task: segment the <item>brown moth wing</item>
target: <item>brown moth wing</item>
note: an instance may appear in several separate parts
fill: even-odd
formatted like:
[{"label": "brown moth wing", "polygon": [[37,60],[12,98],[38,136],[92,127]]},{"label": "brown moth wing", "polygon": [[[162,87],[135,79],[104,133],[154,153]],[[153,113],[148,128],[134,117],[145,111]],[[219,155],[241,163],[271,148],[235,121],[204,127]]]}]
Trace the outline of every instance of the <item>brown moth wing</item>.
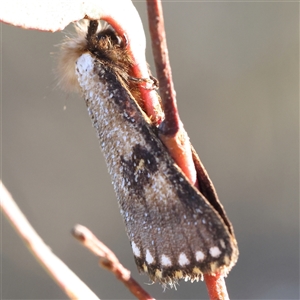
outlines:
[{"label": "brown moth wing", "polygon": [[153,281],[158,281],[164,284],[175,284],[180,278],[195,280],[201,279],[203,273],[213,274],[218,272],[226,275],[237,260],[238,252],[236,241],[231,232],[231,227],[226,224],[215,208],[210,204],[204,196],[189,183],[186,177],[177,166],[158,137],[156,127],[152,126],[150,120],[140,108],[129,92],[120,82],[117,76],[111,69],[107,69],[96,57],[87,53],[79,58],[76,65],[77,76],[84,95],[89,113],[93,121],[114,187],[138,268],[141,271],[147,272]]},{"label": "brown moth wing", "polygon": [[233,227],[228,218],[222,204],[221,204],[219,200],[213,184],[211,180],[198,155],[192,145],[191,144],[193,159],[196,170],[200,193],[204,196],[215,209],[221,217],[228,228],[229,231],[234,239],[235,239],[233,228]]}]

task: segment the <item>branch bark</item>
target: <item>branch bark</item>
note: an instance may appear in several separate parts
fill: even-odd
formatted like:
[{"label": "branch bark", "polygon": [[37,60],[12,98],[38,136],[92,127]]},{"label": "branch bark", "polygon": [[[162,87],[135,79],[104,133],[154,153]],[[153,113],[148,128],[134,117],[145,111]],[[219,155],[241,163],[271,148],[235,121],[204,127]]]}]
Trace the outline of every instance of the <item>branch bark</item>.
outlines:
[{"label": "branch bark", "polygon": [[1,180],[0,183],[0,202],[3,213],[11,223],[14,228],[24,242],[27,247],[38,261],[66,294],[71,299],[80,299],[99,300],[99,298],[72,272],[56,255],[52,253],[49,247],[45,243],[30,224],[15,202]]},{"label": "branch bark", "polygon": [[73,230],[73,236],[78,240],[88,249],[95,255],[99,258],[99,264],[105,268],[110,271],[115,275],[117,279],[121,281],[137,299],[144,300],[154,300],[132,277],[129,270],[124,267],[119,261],[115,254],[105,245],[100,241],[97,238],[89,229],[81,225],[76,225]]}]

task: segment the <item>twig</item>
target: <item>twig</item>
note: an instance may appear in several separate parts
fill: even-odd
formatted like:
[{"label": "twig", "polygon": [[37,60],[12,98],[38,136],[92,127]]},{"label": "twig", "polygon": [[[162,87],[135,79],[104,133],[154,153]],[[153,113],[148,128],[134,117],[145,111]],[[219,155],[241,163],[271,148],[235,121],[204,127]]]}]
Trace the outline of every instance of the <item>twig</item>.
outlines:
[{"label": "twig", "polygon": [[171,68],[169,61],[164,23],[161,1],[159,0],[147,0],[148,15],[149,25],[152,43],[152,48],[156,67],[157,75],[160,85],[160,94],[162,99],[163,109],[165,115],[165,119],[160,127],[160,138],[168,149],[169,152],[177,164],[193,185],[197,186],[197,175],[194,163],[193,161],[189,138],[180,120],[177,108],[176,99],[176,95],[172,79]]},{"label": "twig", "polygon": [[[173,84],[171,70],[168,53],[161,0],[147,0],[148,16],[150,32],[151,36],[153,53],[156,66],[157,76],[160,83],[160,91],[165,115],[165,119],[160,128],[160,137],[168,149],[170,154],[190,181],[195,187],[199,188],[197,180],[197,174],[193,160],[189,139],[187,134],[183,127],[179,117],[176,101],[176,95]],[[210,298],[214,300],[218,299],[223,300],[229,299],[224,278],[224,277],[218,274],[210,275],[206,274],[204,278]]]},{"label": "twig", "polygon": [[26,245],[38,261],[46,270],[57,283],[70,299],[95,300],[100,299],[64,264],[55,254],[54,256],[50,249],[43,241],[30,224],[15,202],[10,194],[7,190],[1,180],[0,183],[0,203],[4,214],[11,223]]},{"label": "twig", "polygon": [[227,290],[225,281],[224,277],[219,274],[213,275],[206,274],[205,273],[204,278],[208,292],[208,294],[211,300],[229,300],[229,296]]},{"label": "twig", "polygon": [[116,256],[109,248],[96,238],[96,237],[90,230],[85,227],[81,225],[76,225],[73,230],[73,235],[87,248],[94,254],[99,257],[99,264],[113,273],[130,291],[136,297],[141,300],[154,300],[131,276],[130,271],[121,264]]}]

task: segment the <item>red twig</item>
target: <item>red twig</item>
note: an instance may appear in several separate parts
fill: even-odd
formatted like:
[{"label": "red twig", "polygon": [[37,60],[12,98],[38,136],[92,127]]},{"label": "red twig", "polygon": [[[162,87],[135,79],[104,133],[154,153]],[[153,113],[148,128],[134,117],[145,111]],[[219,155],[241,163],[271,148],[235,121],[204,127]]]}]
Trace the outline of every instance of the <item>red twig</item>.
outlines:
[{"label": "red twig", "polygon": [[[171,70],[168,54],[161,1],[159,0],[147,0],[149,26],[151,35],[153,53],[156,66],[157,75],[160,85],[160,91],[165,115],[165,119],[161,127],[160,137],[168,149],[170,153],[185,175],[189,178],[190,182],[198,188],[197,174],[193,160],[188,136],[183,127],[179,117],[176,102],[176,95],[172,79]],[[218,274],[210,275],[206,274],[204,276],[209,296],[211,300],[224,300],[229,299],[224,278],[224,277]]]},{"label": "red twig", "polygon": [[212,275],[206,274],[205,273],[204,278],[210,299],[213,300],[229,300],[229,298],[224,277],[219,274]]},{"label": "red twig", "polygon": [[156,67],[157,75],[160,85],[160,94],[162,99],[163,109],[165,115],[165,119],[160,127],[160,138],[168,149],[169,152],[177,164],[193,185],[197,186],[197,176],[192,156],[189,138],[180,120],[177,108],[176,99],[176,95],[173,84],[169,59],[168,54],[162,9],[161,2],[158,0],[147,0],[148,15],[149,25],[152,43],[152,48]]},{"label": "red twig", "polygon": [[164,26],[164,22],[162,8],[160,1],[152,0],[147,1],[148,14],[148,18],[151,37],[152,43],[152,48],[154,59],[156,65],[157,77],[160,85],[159,87],[165,114],[164,129],[164,134],[168,135],[172,135],[179,131],[180,121],[176,101],[176,95],[173,84],[172,77],[171,68],[169,60],[168,51]]},{"label": "red twig", "polygon": [[113,273],[130,291],[134,296],[141,300],[154,300],[131,276],[130,271],[123,266],[113,252],[109,248],[96,238],[94,234],[90,230],[85,227],[80,225],[76,225],[73,230],[73,235],[87,248],[94,254],[99,257],[99,263],[104,267]]}]

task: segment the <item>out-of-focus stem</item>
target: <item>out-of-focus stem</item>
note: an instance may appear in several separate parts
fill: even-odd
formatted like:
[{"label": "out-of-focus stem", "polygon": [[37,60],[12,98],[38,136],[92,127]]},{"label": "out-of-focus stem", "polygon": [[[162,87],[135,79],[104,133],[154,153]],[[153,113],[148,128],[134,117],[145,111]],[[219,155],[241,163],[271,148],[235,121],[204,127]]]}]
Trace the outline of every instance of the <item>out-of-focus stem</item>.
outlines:
[{"label": "out-of-focus stem", "polygon": [[50,249],[43,241],[30,224],[24,215],[14,201],[12,197],[0,180],[0,203],[4,214],[11,223],[26,245],[38,261],[46,270],[66,294],[71,299],[83,299],[95,300],[100,299],[62,262],[55,254],[54,256]]},{"label": "out-of-focus stem", "polygon": [[115,254],[105,245],[100,241],[97,238],[89,229],[81,225],[76,225],[73,230],[73,234],[75,238],[81,242],[83,246],[90,250],[93,254],[99,257],[101,265],[113,273],[129,290],[137,299],[144,300],[154,300],[132,277],[129,270],[124,267],[119,261]]}]

